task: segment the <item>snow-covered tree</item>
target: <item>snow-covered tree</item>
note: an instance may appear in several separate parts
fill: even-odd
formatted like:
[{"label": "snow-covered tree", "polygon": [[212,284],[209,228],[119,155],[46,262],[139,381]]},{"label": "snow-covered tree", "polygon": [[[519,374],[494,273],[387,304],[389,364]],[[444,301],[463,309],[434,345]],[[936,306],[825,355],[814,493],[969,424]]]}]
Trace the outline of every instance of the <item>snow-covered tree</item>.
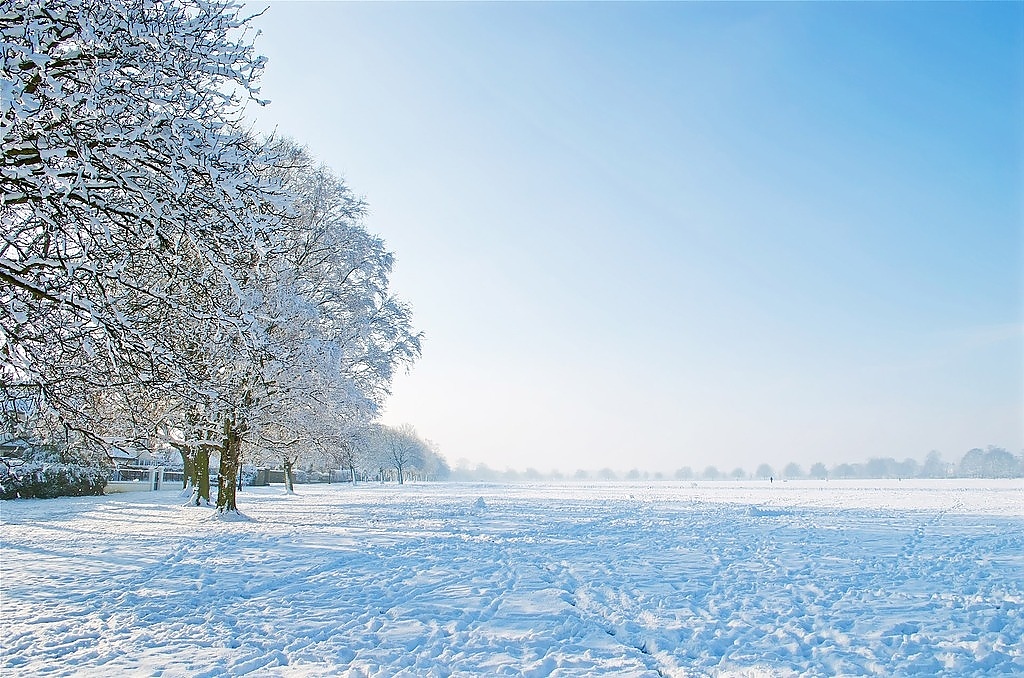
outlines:
[{"label": "snow-covered tree", "polygon": [[428,460],[428,449],[426,443],[420,439],[413,426],[408,424],[404,424],[398,427],[379,425],[373,427],[373,432],[368,441],[368,459],[377,466],[382,481],[386,470],[393,470],[398,483],[403,484],[409,472],[414,469],[423,470]]},{"label": "snow-covered tree", "polygon": [[269,171],[290,194],[290,211],[282,223],[279,240],[262,289],[266,329],[258,363],[259,372],[248,421],[252,442],[266,454],[277,454],[290,480],[294,465],[335,459],[339,449],[352,448],[354,435],[374,417],[389,391],[393,371],[409,364],[420,354],[420,335],[412,329],[410,308],[389,293],[389,278],[394,259],[381,239],[369,233],[362,224],[364,205],[328,168],[316,164],[306,150],[284,139],[274,146],[279,161]]},{"label": "snow-covered tree", "polygon": [[331,469],[336,468],[344,469],[348,471],[350,483],[356,483],[357,477],[358,454],[360,442],[363,436],[362,429],[353,429],[349,435],[338,441],[338,445],[332,459],[333,463],[328,467]]},{"label": "snow-covered tree", "polygon": [[250,272],[273,246],[272,229],[279,220],[277,195],[258,170],[265,164],[262,150],[239,126],[244,102],[256,96],[255,80],[263,66],[248,38],[248,21],[234,2],[138,2],[127,0],[84,0],[72,3],[13,0],[0,11],[0,49],[4,55],[0,89],[0,213],[5,228],[0,248],[0,372],[3,383],[32,389],[63,426],[83,432],[96,441],[147,436],[153,427],[147,402],[206,397],[190,372],[195,368],[217,370],[203,361],[192,364],[194,350],[206,351],[206,342],[231,334],[238,345],[250,345],[254,315],[248,285]]},{"label": "snow-covered tree", "polygon": [[[420,471],[424,479],[431,480],[444,480],[449,478],[452,472],[448,463],[445,459],[436,443],[430,440],[423,440],[424,448],[423,452],[424,457]],[[552,476],[557,475],[553,471]]]},{"label": "snow-covered tree", "polygon": [[0,5],[0,48],[4,56],[0,95],[0,215],[5,226],[0,254],[0,397],[9,403],[28,390],[60,426],[106,444],[119,439],[147,439],[155,432],[179,451],[195,482],[195,502],[209,501],[209,459],[218,457],[218,509],[236,511],[235,488],[242,457],[278,448],[289,465],[301,454],[326,453],[351,427],[370,421],[387,393],[393,371],[418,357],[420,336],[411,329],[409,309],[387,291],[393,255],[361,225],[363,206],[336,177],[288,140],[255,141],[240,125],[244,103],[255,98],[263,60],[253,54],[249,21],[231,0],[108,1],[88,0],[72,3],[17,0]]}]

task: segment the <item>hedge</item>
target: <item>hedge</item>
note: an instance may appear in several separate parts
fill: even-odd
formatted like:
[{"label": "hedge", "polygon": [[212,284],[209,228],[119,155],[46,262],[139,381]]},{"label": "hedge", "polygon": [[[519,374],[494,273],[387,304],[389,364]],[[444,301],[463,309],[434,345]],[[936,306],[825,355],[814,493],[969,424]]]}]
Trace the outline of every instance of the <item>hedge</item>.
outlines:
[{"label": "hedge", "polygon": [[79,496],[102,495],[107,482],[106,474],[103,470],[93,467],[65,464],[43,464],[30,462],[14,468],[7,469],[0,467],[0,499],[29,498],[53,498],[63,496]]}]

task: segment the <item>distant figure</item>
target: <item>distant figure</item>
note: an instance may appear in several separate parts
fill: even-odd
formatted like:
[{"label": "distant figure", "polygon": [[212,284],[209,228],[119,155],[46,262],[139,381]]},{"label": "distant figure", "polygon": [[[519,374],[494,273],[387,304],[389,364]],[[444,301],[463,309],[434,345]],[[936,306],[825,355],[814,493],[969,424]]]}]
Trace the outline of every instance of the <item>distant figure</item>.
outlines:
[{"label": "distant figure", "polygon": [[769,477],[770,483],[773,483],[773,477],[771,476]]}]

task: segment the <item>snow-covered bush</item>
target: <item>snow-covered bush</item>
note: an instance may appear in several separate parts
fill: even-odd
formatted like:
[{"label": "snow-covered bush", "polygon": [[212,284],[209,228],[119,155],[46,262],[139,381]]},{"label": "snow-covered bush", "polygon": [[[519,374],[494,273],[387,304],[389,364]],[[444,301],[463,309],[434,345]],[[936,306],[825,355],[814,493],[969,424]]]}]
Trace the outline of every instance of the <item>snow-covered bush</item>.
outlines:
[{"label": "snow-covered bush", "polygon": [[70,464],[54,464],[38,462],[29,462],[16,467],[0,466],[0,499],[27,498],[53,498],[63,496],[77,496],[102,495],[107,482],[106,473],[100,468]]}]

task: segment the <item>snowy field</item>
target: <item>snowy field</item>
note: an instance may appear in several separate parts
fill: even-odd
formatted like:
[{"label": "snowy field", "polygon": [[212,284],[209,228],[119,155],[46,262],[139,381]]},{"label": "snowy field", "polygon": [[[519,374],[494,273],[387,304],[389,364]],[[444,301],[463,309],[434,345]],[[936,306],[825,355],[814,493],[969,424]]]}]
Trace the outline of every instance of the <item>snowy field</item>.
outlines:
[{"label": "snowy field", "polygon": [[809,481],[798,483],[686,483],[523,485],[300,486],[296,497],[275,488],[246,489],[238,502],[251,522],[214,521],[210,509],[182,507],[176,491],[2,503],[0,675],[185,676],[552,676],[1023,675],[1024,667],[1024,485],[1019,481]]}]

